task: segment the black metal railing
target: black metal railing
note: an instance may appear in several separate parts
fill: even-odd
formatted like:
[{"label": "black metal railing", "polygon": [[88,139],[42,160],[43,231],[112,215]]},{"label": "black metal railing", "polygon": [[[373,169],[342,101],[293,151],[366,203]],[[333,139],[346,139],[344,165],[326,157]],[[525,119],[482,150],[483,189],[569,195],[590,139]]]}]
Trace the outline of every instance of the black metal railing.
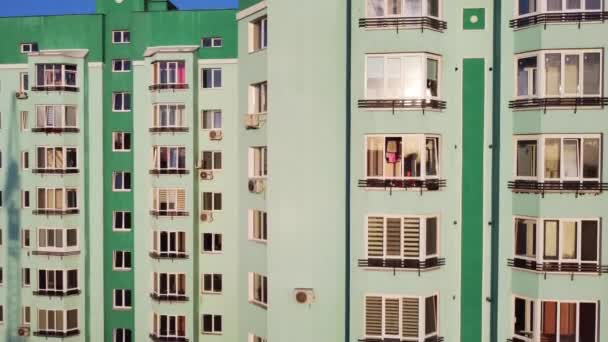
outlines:
[{"label": "black metal railing", "polygon": [[149,255],[151,258],[158,259],[188,259],[189,257],[188,255],[184,253],[172,252],[150,252]]},{"label": "black metal railing", "polygon": [[426,109],[437,110],[441,110],[446,109],[446,102],[444,101],[432,99],[367,99],[363,100],[358,100],[358,107],[366,109],[391,109],[394,113],[396,109],[420,109],[424,112]]},{"label": "black metal railing", "polygon": [[189,174],[189,170],[185,169],[151,169],[150,171],[149,169],[149,174],[154,175],[180,175]]},{"label": "black metal railing", "polygon": [[508,188],[517,193],[534,193],[543,195],[548,192],[557,193],[575,193],[576,195],[588,193],[599,193],[608,189],[608,183],[603,183],[600,181],[548,181],[544,182],[524,180],[508,181]]},{"label": "black metal railing", "polygon": [[189,298],[184,294],[185,295],[175,294],[164,294],[150,293],[150,297],[154,300],[158,301],[171,302],[183,302],[188,301]]},{"label": "black metal railing", "polygon": [[187,216],[190,214],[186,211],[179,211],[159,210],[150,210],[150,214],[155,217],[182,217]]},{"label": "black metal railing", "polygon": [[79,128],[73,127],[35,127],[30,129],[32,130],[30,131],[37,133],[39,132],[44,133],[77,133],[79,132]]},{"label": "black metal railing", "polygon": [[33,295],[42,296],[64,297],[66,296],[79,295],[82,291],[78,289],[72,289],[70,290],[37,290],[33,291]]},{"label": "black metal railing", "polygon": [[[150,332],[149,336],[152,341],[157,342],[188,342],[189,340],[185,337],[173,337],[158,335]],[[185,332],[182,333],[185,334]]]},{"label": "black metal railing", "polygon": [[79,213],[79,209],[63,209],[65,210],[59,209],[36,209],[31,212],[35,215],[60,215],[60,216],[64,215],[77,214]]},{"label": "black metal railing", "polygon": [[377,18],[359,18],[359,27],[368,28],[394,28],[398,32],[400,28],[420,28],[420,30],[429,29],[436,31],[443,32],[443,30],[447,29],[447,22],[431,17],[381,17]]},{"label": "black metal railing", "polygon": [[510,267],[540,272],[552,272],[575,273],[596,273],[600,274],[604,273],[608,273],[608,265],[592,264],[588,263],[566,262],[540,262],[533,260],[516,258],[514,259],[508,259],[507,265]]},{"label": "black metal railing", "polygon": [[575,113],[579,108],[594,107],[600,107],[602,108],[608,104],[608,97],[562,97],[556,98],[550,97],[552,98],[534,98],[513,100],[509,102],[509,108],[514,109],[541,109],[546,112],[547,108],[573,108]]},{"label": "black metal railing", "polygon": [[445,265],[445,258],[433,257],[432,258],[422,259],[396,259],[376,258],[358,259],[358,267],[370,267],[398,269],[402,269],[425,270],[440,267]]},{"label": "black metal railing", "polygon": [[79,255],[81,251],[43,251],[35,250],[31,252],[32,255],[47,256],[61,256],[59,257],[68,256]]},{"label": "black metal railing", "polygon": [[[366,337],[368,338],[364,338],[358,339],[358,342],[407,342],[412,341],[398,338],[374,338]],[[433,337],[423,338],[418,341],[420,342],[442,342],[444,341],[444,337],[440,336],[431,336]]]},{"label": "black metal railing", "polygon": [[173,90],[178,90],[187,89],[189,88],[188,84],[154,84],[149,86],[149,90],[153,91],[158,90],[168,90],[166,89]]},{"label": "black metal railing", "polygon": [[572,12],[568,13],[546,13],[528,16],[510,20],[509,25],[512,28],[520,28],[537,25],[545,25],[546,29],[546,24],[559,23],[578,23],[579,27],[582,22],[595,22],[600,21],[602,22],[608,19],[608,12]]},{"label": "black metal railing", "polygon": [[422,191],[438,191],[446,186],[446,180],[442,179],[429,179],[425,180],[403,179],[383,179],[370,178],[366,179],[362,179],[358,181],[358,186],[366,188],[381,188],[386,190],[399,189],[416,189]]},{"label": "black metal railing", "polygon": [[67,337],[76,336],[80,334],[80,330],[76,329],[77,330],[63,331],[52,331],[42,330],[34,331],[33,334],[34,336],[52,338],[62,338]]},{"label": "black metal railing", "polygon": [[61,91],[74,92],[78,92],[79,88],[75,86],[32,86],[31,89],[33,91]]},{"label": "black metal railing", "polygon": [[53,169],[37,168],[33,168],[31,173],[38,174],[75,174],[79,173],[79,169],[69,168],[71,169]]},{"label": "black metal railing", "polygon": [[186,127],[151,127],[150,129],[149,127],[149,132],[154,133],[171,133],[188,132],[190,128]]}]

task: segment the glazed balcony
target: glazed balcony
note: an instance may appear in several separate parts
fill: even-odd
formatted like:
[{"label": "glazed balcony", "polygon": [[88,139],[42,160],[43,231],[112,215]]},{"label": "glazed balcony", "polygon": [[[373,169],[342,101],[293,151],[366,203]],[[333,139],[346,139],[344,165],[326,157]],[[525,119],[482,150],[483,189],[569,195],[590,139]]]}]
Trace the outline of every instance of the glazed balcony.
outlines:
[{"label": "glazed balcony", "polygon": [[544,181],[546,182],[529,180],[516,180],[508,182],[508,188],[510,189],[515,193],[519,193],[540,194],[544,196],[545,193],[573,193],[577,195],[588,194],[598,194],[608,189],[608,183],[604,183],[600,181]]},{"label": "glazed balcony", "polygon": [[166,294],[150,293],[150,297],[154,300],[160,302],[185,302],[189,300],[189,298],[184,294]]},{"label": "glazed balcony", "polygon": [[375,17],[359,18],[359,27],[363,28],[382,29],[395,29],[398,33],[400,29],[419,29],[423,31],[427,29],[433,30],[438,32],[442,32],[447,29],[447,22],[439,19],[427,16],[415,17]]},{"label": "glazed balcony", "polygon": [[423,114],[427,110],[443,110],[447,108],[447,105],[445,101],[434,99],[364,99],[358,101],[358,107],[364,109],[391,109],[393,113],[397,110],[422,110]]},{"label": "glazed balcony", "polygon": [[178,90],[182,90],[189,89],[189,85],[187,84],[175,83],[176,84],[166,83],[160,83],[158,84],[153,84],[148,87],[150,91],[169,90],[174,90],[172,91]]},{"label": "glazed balcony", "polygon": [[369,337],[358,339],[358,342],[444,342],[444,337],[438,336],[433,336],[431,337],[424,338],[418,339],[406,339],[408,340],[397,338],[373,338]]},{"label": "glazed balcony", "polygon": [[393,191],[393,189],[418,190],[421,192],[428,191],[437,191],[445,187],[446,187],[446,180],[440,179],[428,179],[424,180],[416,179],[390,179],[368,178],[366,179],[362,179],[358,181],[358,186],[363,188],[372,189],[380,189]]},{"label": "glazed balcony", "polygon": [[590,273],[601,274],[608,273],[608,265],[601,265],[597,263],[569,262],[544,262],[533,260],[518,258],[509,259],[507,264],[509,267],[541,273]]},{"label": "glazed balcony", "polygon": [[62,331],[37,330],[33,332],[33,335],[38,337],[53,338],[63,338],[75,336],[80,335],[80,330],[78,329],[74,329],[76,330]]},{"label": "glazed balcony", "polygon": [[358,259],[358,267],[371,268],[384,268],[396,270],[396,269],[409,270],[416,270],[420,273],[422,271],[426,271],[438,268],[445,265],[445,258],[434,257],[430,257],[425,259],[402,259],[376,258]]},{"label": "glazed balcony", "polygon": [[538,25],[544,25],[546,30],[547,24],[561,24],[565,23],[578,24],[579,29],[581,24],[581,23],[592,22],[599,22],[603,23],[608,17],[608,12],[600,11],[587,12],[573,12],[551,13],[544,13],[522,17],[510,20],[509,25],[510,28],[518,29]]},{"label": "glazed balcony", "polygon": [[81,290],[79,289],[71,289],[67,290],[37,290],[33,291],[33,295],[38,296],[60,297],[72,296],[81,294]]},{"label": "glazed balcony", "polygon": [[[159,335],[154,333],[150,333],[149,335],[150,339],[151,340],[155,342],[186,342],[190,341],[185,337],[181,336],[171,336]],[[183,332],[179,335],[185,335],[185,332]]]},{"label": "glazed balcony", "polygon": [[541,110],[545,112],[551,108],[558,108],[562,109],[567,108],[572,108],[576,114],[578,109],[598,108],[603,109],[608,103],[608,97],[550,97],[548,98],[534,98],[513,100],[509,102],[509,108],[517,110]]},{"label": "glazed balcony", "polygon": [[184,252],[159,252],[153,251],[149,253],[149,256],[154,259],[160,260],[167,259],[187,259],[190,257]]}]

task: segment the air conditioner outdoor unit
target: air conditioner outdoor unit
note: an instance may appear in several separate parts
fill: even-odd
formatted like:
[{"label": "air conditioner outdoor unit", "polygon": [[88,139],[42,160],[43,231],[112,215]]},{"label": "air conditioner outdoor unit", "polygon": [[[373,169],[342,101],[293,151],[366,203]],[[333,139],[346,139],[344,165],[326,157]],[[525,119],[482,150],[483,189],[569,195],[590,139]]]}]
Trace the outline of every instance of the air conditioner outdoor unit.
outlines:
[{"label": "air conditioner outdoor unit", "polygon": [[210,171],[201,171],[200,174],[200,178],[204,180],[209,180],[213,179],[213,173]]},{"label": "air conditioner outdoor unit", "polygon": [[260,193],[264,191],[265,187],[265,181],[262,179],[250,179],[248,183],[248,188],[250,192],[255,193]]},{"label": "air conditioner outdoor unit", "polygon": [[300,304],[311,304],[315,301],[315,297],[314,290],[311,288],[298,288],[294,289],[294,297],[297,303]]},{"label": "air conditioner outdoor unit", "polygon": [[28,96],[27,92],[23,92],[25,91],[21,92],[16,92],[15,96],[16,96],[17,99],[27,99],[28,97]]},{"label": "air conditioner outdoor unit", "polygon": [[250,129],[259,128],[260,126],[260,120],[259,115],[255,114],[246,114],[245,117],[245,122],[246,128]]},{"label": "air conditioner outdoor unit", "polygon": [[209,136],[210,140],[221,140],[223,136],[223,135],[222,131],[218,130],[212,130],[209,132]]},{"label": "air conditioner outdoor unit", "polygon": [[204,212],[200,214],[201,221],[206,222],[212,222],[213,220],[213,216],[211,212]]},{"label": "air conditioner outdoor unit", "polygon": [[30,334],[30,328],[25,326],[21,326],[23,327],[19,327],[18,332],[17,330],[18,336],[29,336]]}]

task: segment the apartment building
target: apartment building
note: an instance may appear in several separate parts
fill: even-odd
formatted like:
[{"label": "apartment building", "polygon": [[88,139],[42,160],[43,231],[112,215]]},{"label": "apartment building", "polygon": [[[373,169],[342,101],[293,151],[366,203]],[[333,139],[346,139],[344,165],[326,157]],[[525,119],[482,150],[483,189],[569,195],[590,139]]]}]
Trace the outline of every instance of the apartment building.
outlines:
[{"label": "apartment building", "polygon": [[0,18],[0,142],[0,341],[9,341],[281,341],[420,341],[600,342],[607,339],[606,318],[608,262],[602,252],[607,183],[603,182],[604,134],[608,129],[604,72],[608,12],[602,0],[443,1],[439,0],[241,0],[235,10],[181,10],[169,0],[97,0],[95,14]]}]

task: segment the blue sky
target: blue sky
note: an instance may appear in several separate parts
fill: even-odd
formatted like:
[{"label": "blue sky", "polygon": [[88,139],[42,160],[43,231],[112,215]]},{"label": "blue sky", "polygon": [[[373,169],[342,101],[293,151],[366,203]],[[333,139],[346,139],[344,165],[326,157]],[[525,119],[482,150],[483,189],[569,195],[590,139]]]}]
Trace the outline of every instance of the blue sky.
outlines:
[{"label": "blue sky", "polygon": [[[5,16],[41,15],[62,14],[87,13],[93,13],[95,9],[95,0],[0,0],[0,17]],[[180,9],[203,9],[226,8],[235,8],[237,5],[237,0],[172,0]]]}]

